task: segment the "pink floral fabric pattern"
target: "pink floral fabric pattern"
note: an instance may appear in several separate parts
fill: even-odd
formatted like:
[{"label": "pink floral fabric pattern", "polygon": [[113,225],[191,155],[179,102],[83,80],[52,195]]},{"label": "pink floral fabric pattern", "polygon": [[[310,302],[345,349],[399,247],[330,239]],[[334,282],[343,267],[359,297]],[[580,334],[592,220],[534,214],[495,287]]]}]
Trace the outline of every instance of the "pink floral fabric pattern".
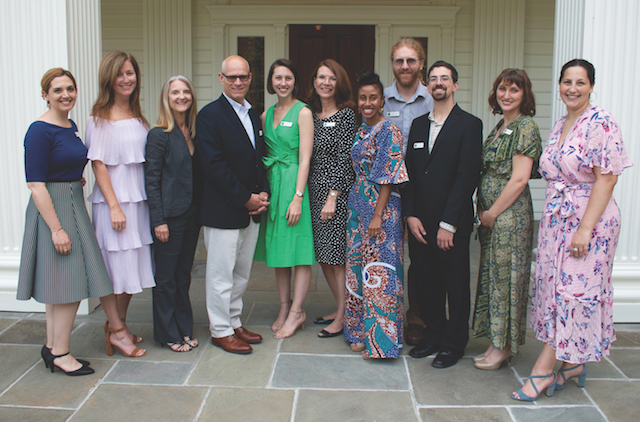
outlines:
[{"label": "pink floral fabric pattern", "polygon": [[620,175],[623,169],[632,165],[623,143],[620,130],[612,115],[597,106],[591,106],[581,114],[562,144],[557,146],[567,116],[559,119],[554,126],[540,160],[539,172],[547,182],[546,197],[539,230],[531,312],[531,323],[537,338],[555,349],[557,359],[576,364],[601,360],[602,356],[608,356],[611,343],[616,339],[612,315],[613,290],[611,283],[611,273],[621,225],[620,212],[613,195],[593,231],[587,255],[577,260],[570,255],[571,241],[586,210],[592,188],[596,179],[592,168],[599,167],[602,174]]}]

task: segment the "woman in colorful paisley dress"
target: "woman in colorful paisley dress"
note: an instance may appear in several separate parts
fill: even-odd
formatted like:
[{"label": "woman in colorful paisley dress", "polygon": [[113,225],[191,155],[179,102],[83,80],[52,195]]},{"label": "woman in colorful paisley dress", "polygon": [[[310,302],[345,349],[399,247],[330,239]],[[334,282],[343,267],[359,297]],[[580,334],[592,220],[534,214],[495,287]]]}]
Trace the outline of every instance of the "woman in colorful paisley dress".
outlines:
[{"label": "woman in colorful paisley dress", "polygon": [[[531,322],[537,338],[545,343],[528,380],[522,388],[512,394],[512,399],[534,401],[544,388],[548,388],[547,395],[552,396],[555,390],[562,390],[571,378],[579,377],[579,386],[583,388],[587,371],[586,362],[597,362],[609,354],[609,348],[615,337],[612,314],[612,294],[611,273],[620,230],[621,218],[619,209],[612,195],[618,177],[624,169],[632,165],[622,141],[621,132],[613,116],[598,106],[592,106],[589,101],[595,82],[595,70],[592,64],[584,60],[574,59],[563,66],[559,82],[560,95],[567,108],[567,114],[559,119],[554,126],[540,160],[540,174],[548,181],[545,203],[539,231],[531,313]],[[563,364],[558,373],[553,372],[558,360]]]},{"label": "woman in colorful paisley dress", "polygon": [[475,338],[486,337],[491,338],[491,344],[487,351],[473,358],[478,369],[497,370],[505,360],[518,353],[518,346],[524,344],[526,331],[526,317],[530,271],[530,262],[533,239],[533,208],[528,182],[537,165],[542,149],[539,129],[533,118],[536,108],[530,80],[523,69],[505,69],[494,82],[489,98],[489,104],[494,114],[503,114],[503,118],[491,132],[483,145],[482,160],[482,174],[478,190],[478,215],[481,225],[478,229],[481,247],[481,253],[473,324]]},{"label": "woman in colorful paisley dress", "polygon": [[384,101],[382,85],[378,75],[364,69],[359,74],[358,107],[366,122],[359,128],[351,153],[356,180],[349,193],[348,204],[346,278],[347,293],[345,315],[344,336],[354,351],[362,351],[363,358],[398,358],[402,347],[403,301],[403,230],[401,216],[401,200],[396,185],[409,181],[402,149],[403,142],[402,135],[397,125],[383,118],[381,112]]}]

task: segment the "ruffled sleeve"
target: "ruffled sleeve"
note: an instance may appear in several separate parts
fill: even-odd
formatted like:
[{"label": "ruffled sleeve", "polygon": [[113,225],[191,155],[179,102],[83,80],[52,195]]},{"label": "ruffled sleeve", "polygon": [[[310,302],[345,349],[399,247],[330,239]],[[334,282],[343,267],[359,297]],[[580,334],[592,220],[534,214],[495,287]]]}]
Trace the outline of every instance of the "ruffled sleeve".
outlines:
[{"label": "ruffled sleeve", "polygon": [[617,175],[621,174],[624,169],[633,166],[622,140],[622,135],[619,127],[612,115],[601,109],[597,108],[595,112],[591,117],[586,135],[587,141],[587,147],[586,151],[587,165],[592,168],[599,167],[601,173]]},{"label": "ruffled sleeve", "polygon": [[384,120],[378,129],[371,134],[372,140],[376,149],[376,155],[369,176],[369,180],[380,185],[387,184],[399,184],[407,182],[409,179],[404,160],[403,149],[403,137],[401,131],[394,123]]}]

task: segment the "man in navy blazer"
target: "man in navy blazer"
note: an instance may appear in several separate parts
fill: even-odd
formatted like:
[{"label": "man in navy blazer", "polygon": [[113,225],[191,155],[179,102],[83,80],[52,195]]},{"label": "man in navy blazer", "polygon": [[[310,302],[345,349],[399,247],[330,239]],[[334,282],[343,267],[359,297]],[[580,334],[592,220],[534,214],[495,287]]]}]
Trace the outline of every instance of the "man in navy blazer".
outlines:
[{"label": "man in navy blazer", "polygon": [[[429,68],[427,88],[434,100],[434,107],[431,112],[414,120],[410,132],[406,158],[406,164],[410,180],[405,186],[402,192],[404,215],[411,233],[409,237],[409,251],[411,262],[409,273],[419,291],[420,309],[426,326],[424,342],[411,350],[409,355],[418,358],[440,351],[432,363],[433,367],[442,368],[454,365],[463,354],[468,340],[468,322],[470,310],[470,280],[469,245],[474,219],[472,197],[479,180],[481,160],[482,136],[482,122],[476,117],[464,111],[454,102],[453,93],[458,89],[457,70],[449,63],[438,61]],[[447,301],[449,318],[447,319],[445,308]]]},{"label": "man in navy blazer", "polygon": [[206,301],[212,339],[212,344],[232,353],[249,353],[253,350],[250,344],[261,342],[262,337],[245,329],[240,320],[243,305],[242,298],[248,283],[259,227],[259,214],[267,209],[270,190],[262,162],[264,151],[263,133],[259,113],[253,110],[245,98],[251,82],[251,75],[248,62],[240,56],[230,56],[223,61],[219,77],[224,93],[216,100],[203,107],[197,117],[196,127],[198,140],[198,150],[201,158],[204,176],[204,185],[200,212],[207,251],[206,278]]}]

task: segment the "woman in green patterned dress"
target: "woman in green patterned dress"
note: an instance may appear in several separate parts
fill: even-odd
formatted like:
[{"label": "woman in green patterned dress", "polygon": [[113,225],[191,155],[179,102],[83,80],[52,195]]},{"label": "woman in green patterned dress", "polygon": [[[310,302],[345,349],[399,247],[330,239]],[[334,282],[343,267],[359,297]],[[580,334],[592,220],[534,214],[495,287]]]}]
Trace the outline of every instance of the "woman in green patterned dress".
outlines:
[{"label": "woman in green patterned dress", "polygon": [[486,351],[473,359],[478,369],[495,370],[505,361],[518,353],[518,347],[525,342],[526,314],[533,234],[533,209],[528,183],[531,176],[537,173],[538,161],[542,151],[539,128],[532,118],[535,114],[535,100],[530,81],[525,71],[518,69],[505,69],[494,82],[489,98],[489,104],[494,114],[502,114],[503,118],[492,131],[483,145],[482,158],[482,173],[478,191],[477,211],[481,225],[478,229],[481,246],[481,254],[473,324],[474,338],[487,337],[491,339],[491,345]]}]

